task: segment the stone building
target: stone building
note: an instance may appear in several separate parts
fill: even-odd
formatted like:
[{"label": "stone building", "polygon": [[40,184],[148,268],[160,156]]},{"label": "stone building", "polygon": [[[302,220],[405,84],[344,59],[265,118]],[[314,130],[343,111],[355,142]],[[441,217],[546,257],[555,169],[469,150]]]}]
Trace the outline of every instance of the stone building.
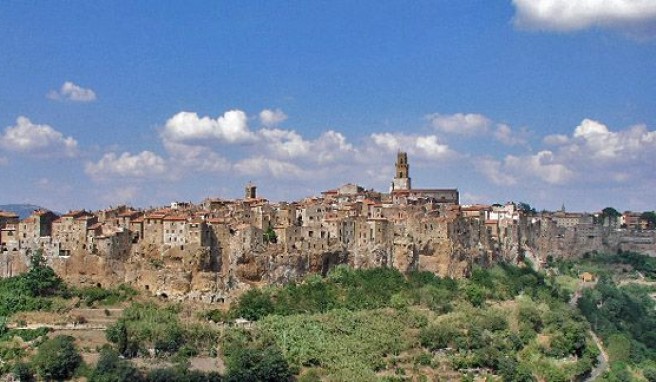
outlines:
[{"label": "stone building", "polygon": [[0,250],[6,247],[8,242],[16,242],[16,226],[19,221],[19,216],[13,212],[1,211],[0,209]]},{"label": "stone building", "polygon": [[87,250],[87,232],[89,228],[98,222],[98,218],[89,212],[81,210],[79,211],[72,211],[63,215],[52,223],[52,229],[53,243],[59,246],[59,254],[62,256],[70,256],[75,250]]},{"label": "stone building", "polygon": [[399,152],[397,156],[395,176],[393,180],[390,193],[394,204],[413,204],[431,202],[442,204],[459,204],[459,193],[457,189],[413,189],[411,185],[411,180],[409,172],[409,165],[406,152]]}]

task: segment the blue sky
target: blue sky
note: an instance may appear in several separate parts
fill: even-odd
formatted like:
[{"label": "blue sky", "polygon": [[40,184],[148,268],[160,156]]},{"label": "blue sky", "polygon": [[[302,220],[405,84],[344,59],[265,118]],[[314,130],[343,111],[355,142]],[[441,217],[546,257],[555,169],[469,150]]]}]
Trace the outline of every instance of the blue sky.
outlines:
[{"label": "blue sky", "polygon": [[463,204],[525,201],[540,209],[598,210],[610,204],[620,210],[653,210],[656,179],[656,3],[651,0],[579,0],[437,1],[352,1],[187,2],[174,5],[157,1],[125,2],[4,2],[0,4],[0,203],[29,202],[60,210],[79,208],[97,209],[122,203],[143,207],[214,197],[239,198],[248,180],[257,184],[261,195],[273,200],[295,200],[349,182],[384,191],[389,188],[396,151],[408,150],[414,186],[459,188]]}]

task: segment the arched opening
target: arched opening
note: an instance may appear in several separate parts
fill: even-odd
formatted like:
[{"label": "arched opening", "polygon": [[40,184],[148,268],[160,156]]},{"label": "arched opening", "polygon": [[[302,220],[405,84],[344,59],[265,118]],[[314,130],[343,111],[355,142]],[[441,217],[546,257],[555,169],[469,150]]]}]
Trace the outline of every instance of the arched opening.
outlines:
[{"label": "arched opening", "polygon": [[149,285],[145,285],[145,290],[147,291],[151,290],[150,289]]},{"label": "arched opening", "polygon": [[101,288],[102,288],[102,287],[101,283],[97,283],[96,286],[96,287]]},{"label": "arched opening", "polygon": [[166,299],[168,298],[168,295],[165,293],[161,293],[160,296],[161,298]]}]

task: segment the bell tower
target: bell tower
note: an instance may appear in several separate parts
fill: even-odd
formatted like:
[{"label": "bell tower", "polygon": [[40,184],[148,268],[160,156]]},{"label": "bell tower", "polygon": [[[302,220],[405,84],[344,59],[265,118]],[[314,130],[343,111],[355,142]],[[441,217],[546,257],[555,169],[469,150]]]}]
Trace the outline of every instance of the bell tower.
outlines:
[{"label": "bell tower", "polygon": [[256,186],[250,182],[246,185],[245,190],[245,199],[255,199],[256,197]]},{"label": "bell tower", "polygon": [[397,158],[395,168],[396,168],[395,177],[392,183],[392,191],[397,190],[411,190],[411,179],[409,176],[409,166],[407,157],[407,153],[399,151],[397,154]]}]

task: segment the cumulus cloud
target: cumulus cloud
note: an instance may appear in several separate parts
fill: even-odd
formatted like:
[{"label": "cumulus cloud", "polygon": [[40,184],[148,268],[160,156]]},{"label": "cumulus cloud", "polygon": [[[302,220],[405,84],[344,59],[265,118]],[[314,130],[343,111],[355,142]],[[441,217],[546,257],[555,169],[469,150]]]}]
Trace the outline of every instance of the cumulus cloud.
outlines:
[{"label": "cumulus cloud", "polygon": [[169,119],[166,123],[162,134],[165,139],[176,142],[191,141],[196,141],[210,139],[214,139],[229,143],[241,143],[254,141],[258,137],[248,128],[248,119],[245,113],[240,110],[231,110],[226,112],[221,116],[215,119],[206,116],[201,118],[197,113],[189,112],[180,112]]},{"label": "cumulus cloud", "polygon": [[95,178],[100,179],[111,177],[122,177],[143,178],[161,175],[167,172],[166,160],[151,151],[142,151],[141,153],[133,155],[127,152],[118,155],[115,153],[106,153],[97,163],[87,163],[85,170],[87,174]]},{"label": "cumulus cloud", "polygon": [[319,138],[312,142],[311,147],[311,152],[314,154],[313,157],[319,164],[324,164],[333,163],[340,160],[345,161],[350,161],[353,155],[357,154],[358,151],[352,144],[348,143],[346,137],[342,134],[332,130],[323,133]]},{"label": "cumulus cloud", "polygon": [[624,162],[652,156],[656,146],[656,131],[649,131],[645,125],[638,125],[616,132],[612,131],[603,123],[590,119],[584,119],[574,130],[571,138],[562,141],[563,151],[571,157],[582,160],[588,158],[592,160],[606,162]]},{"label": "cumulus cloud", "polygon": [[311,143],[308,141],[303,139],[303,137],[294,131],[290,130],[274,129],[262,129],[258,132],[264,139],[264,144],[277,155],[285,157],[293,158],[307,155],[310,151]]},{"label": "cumulus cloud", "polygon": [[413,135],[408,135],[396,133],[376,133],[371,135],[372,142],[375,146],[388,152],[405,151],[410,154],[419,156],[428,159],[444,159],[455,154],[447,145],[439,142],[438,138],[434,135],[423,136]]},{"label": "cumulus cloud", "polygon": [[261,122],[263,126],[271,127],[276,126],[284,121],[288,118],[286,114],[280,109],[271,110],[269,109],[265,109],[260,112],[259,117]]},{"label": "cumulus cloud", "polygon": [[165,148],[170,155],[169,166],[171,170],[178,173],[172,175],[178,176],[190,172],[220,172],[229,171],[231,164],[227,159],[207,147],[198,145],[193,145],[176,142],[164,141]]},{"label": "cumulus cloud", "polygon": [[91,102],[96,100],[96,95],[94,91],[90,89],[81,87],[70,81],[66,81],[59,90],[52,90],[45,96],[52,100],[62,101],[66,100],[76,102]]},{"label": "cumulus cloud", "polygon": [[584,119],[572,132],[569,136],[564,134],[550,135],[543,138],[543,144],[551,146],[551,150],[543,150],[535,154],[514,156],[509,154],[502,160],[485,160],[478,164],[477,169],[491,181],[497,184],[510,184],[519,179],[541,179],[544,183],[557,185],[571,183],[607,184],[609,182],[622,183],[631,181],[641,182],[644,175],[653,173],[656,168],[656,158],[653,154],[656,150],[656,131],[649,131],[645,125],[635,125],[619,131],[613,131],[603,123],[590,119]]},{"label": "cumulus cloud", "polygon": [[569,142],[569,139],[567,135],[559,134],[552,134],[554,135],[549,135],[543,138],[543,143],[547,145],[561,145],[565,144]]},{"label": "cumulus cloud", "polygon": [[234,169],[239,173],[243,175],[253,176],[270,175],[276,178],[300,178],[311,175],[310,174],[294,164],[287,162],[269,158],[262,156],[256,156],[239,161],[234,165]]},{"label": "cumulus cloud", "polygon": [[458,113],[450,115],[445,115],[436,113],[426,116],[433,128],[439,131],[451,134],[469,135],[473,135],[487,132],[489,126],[491,122],[488,118],[480,114],[468,114]]},{"label": "cumulus cloud", "polygon": [[501,162],[490,158],[484,158],[482,159],[478,159],[475,163],[476,169],[486,177],[490,181],[495,184],[508,186],[517,184],[517,179],[511,174],[504,170]]},{"label": "cumulus cloud", "polygon": [[66,137],[60,132],[47,125],[33,124],[27,117],[21,116],[17,118],[16,125],[5,128],[4,134],[0,135],[0,146],[9,151],[35,154],[41,156],[61,155],[72,156],[76,155],[77,151],[77,141],[71,137]]},{"label": "cumulus cloud", "polygon": [[283,159],[292,159],[303,160],[315,163],[324,164],[330,163],[349,156],[356,152],[355,148],[348,142],[343,134],[332,130],[325,132],[320,136],[313,140],[309,140],[305,139],[295,131],[291,130],[273,129],[262,129],[257,132],[263,138],[258,141],[258,145],[261,147],[260,151],[268,152],[275,157]]},{"label": "cumulus cloud", "polygon": [[574,176],[574,172],[565,165],[557,162],[556,158],[551,151],[546,150],[533,155],[519,156],[507,155],[503,161],[486,158],[477,160],[476,166],[477,170],[493,183],[499,185],[516,185],[521,178],[526,182],[530,182],[530,179],[538,179],[549,184],[562,184],[569,180]]},{"label": "cumulus cloud", "polygon": [[527,140],[524,135],[513,130],[509,125],[505,124],[497,124],[494,134],[495,139],[507,146],[527,145]]},{"label": "cumulus cloud", "polygon": [[565,165],[557,162],[555,155],[551,151],[543,150],[534,155],[521,157],[509,155],[505,158],[504,167],[517,174],[521,174],[526,178],[536,177],[549,184],[560,184],[564,183],[572,178],[575,173]]},{"label": "cumulus cloud", "polygon": [[512,0],[516,10],[514,18],[515,25],[521,28],[532,29],[562,31],[573,31],[586,29],[592,27],[606,27],[622,29],[633,29],[637,26],[656,23],[656,2],[652,0],[519,0]]}]

